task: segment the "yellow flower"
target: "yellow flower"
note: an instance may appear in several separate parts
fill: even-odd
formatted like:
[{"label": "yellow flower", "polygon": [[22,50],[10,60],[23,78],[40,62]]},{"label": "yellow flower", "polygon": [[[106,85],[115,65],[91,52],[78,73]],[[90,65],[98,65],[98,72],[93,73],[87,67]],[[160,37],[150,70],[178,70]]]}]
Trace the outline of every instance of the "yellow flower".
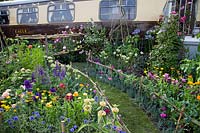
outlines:
[{"label": "yellow flower", "polygon": [[119,111],[120,110],[116,107],[112,108],[112,110],[113,113],[118,113]]},{"label": "yellow flower", "polygon": [[5,106],[4,108],[7,112],[11,107],[10,106]]},{"label": "yellow flower", "polygon": [[7,105],[4,104],[2,104],[1,107],[3,108]]},{"label": "yellow flower", "polygon": [[45,93],[48,91],[44,90],[42,91]]},{"label": "yellow flower", "polygon": [[161,71],[165,70],[163,69],[165,68],[160,68]]},{"label": "yellow flower", "polygon": [[46,102],[46,107],[50,108],[51,106],[52,108],[52,102],[48,102],[47,104]]},{"label": "yellow flower", "polygon": [[6,99],[10,99],[12,97],[8,96],[7,95]]},{"label": "yellow flower", "polygon": [[189,79],[193,78],[192,75],[189,75],[188,78],[191,78]]},{"label": "yellow flower", "polygon": [[144,70],[144,74],[147,74],[147,72],[148,71]]},{"label": "yellow flower", "polygon": [[100,106],[105,107],[106,106],[106,102],[105,101],[101,101],[100,104]]},{"label": "yellow flower", "polygon": [[41,88],[36,88],[37,91],[41,90],[39,89]]},{"label": "yellow flower", "polygon": [[84,87],[84,84],[79,84],[80,87]]},{"label": "yellow flower", "polygon": [[46,93],[42,93],[42,96],[46,95],[44,94]]},{"label": "yellow flower", "polygon": [[17,112],[16,108],[14,111],[13,109],[13,112]]},{"label": "yellow flower", "polygon": [[189,85],[193,85],[195,84],[191,81],[188,81],[187,84]]},{"label": "yellow flower", "polygon": [[40,98],[38,97],[40,96],[35,96],[36,99]]},{"label": "yellow flower", "polygon": [[6,103],[8,101],[0,101],[2,104]]},{"label": "yellow flower", "polygon": [[197,85],[200,85],[200,81],[198,81],[194,83]]},{"label": "yellow flower", "polygon": [[57,100],[57,97],[53,97],[52,100],[54,102],[58,101]]},{"label": "yellow flower", "polygon": [[74,97],[78,97],[79,96],[78,92],[74,92],[73,95]]},{"label": "yellow flower", "polygon": [[99,117],[106,116],[106,112],[104,110],[100,110],[99,112],[98,110],[98,115]]},{"label": "yellow flower", "polygon": [[198,95],[197,97],[197,101],[198,99],[200,102],[200,95]]}]

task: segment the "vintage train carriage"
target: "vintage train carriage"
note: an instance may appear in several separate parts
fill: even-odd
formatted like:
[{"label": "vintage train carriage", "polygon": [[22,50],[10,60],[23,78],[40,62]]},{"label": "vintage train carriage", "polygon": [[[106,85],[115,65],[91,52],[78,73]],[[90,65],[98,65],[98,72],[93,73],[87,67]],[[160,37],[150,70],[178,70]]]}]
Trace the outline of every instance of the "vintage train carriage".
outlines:
[{"label": "vintage train carriage", "polygon": [[[91,18],[95,23],[97,23],[110,27],[114,24],[121,23],[122,21],[131,27],[131,26],[138,27],[142,30],[145,30],[153,25],[157,23],[159,17],[163,12],[163,8],[166,7],[166,3],[169,0],[72,0],[68,1],[64,0],[56,0],[52,1],[46,0],[23,0],[21,1],[12,1],[0,2],[0,23],[3,31],[5,35],[9,37],[13,37],[17,35],[30,34],[53,34],[58,33],[62,30],[65,29],[66,25],[73,26],[78,26],[82,24],[88,23]],[[200,19],[200,15],[195,18]]]}]

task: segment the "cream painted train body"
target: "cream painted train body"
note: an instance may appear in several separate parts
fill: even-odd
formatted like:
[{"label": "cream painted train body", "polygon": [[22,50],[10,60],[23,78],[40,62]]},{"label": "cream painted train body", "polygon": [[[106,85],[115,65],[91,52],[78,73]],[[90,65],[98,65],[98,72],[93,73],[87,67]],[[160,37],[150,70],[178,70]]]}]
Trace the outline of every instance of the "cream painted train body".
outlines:
[{"label": "cream painted train body", "polygon": [[[128,25],[129,27],[140,28],[143,32],[157,23],[160,15],[163,14],[163,9],[166,8],[166,3],[168,4],[169,0],[72,0],[68,1],[64,0],[55,0],[51,1],[47,0],[22,0],[20,1],[10,1],[0,2],[0,25],[5,35],[9,37],[13,37],[17,35],[30,34],[54,34],[64,30],[67,25],[70,27],[74,27],[74,29],[79,26],[88,23],[92,19],[94,22],[107,27],[112,27],[114,24],[121,23]],[[196,9],[196,22],[198,23],[200,19],[200,11]],[[200,1],[197,1],[197,6],[200,5]],[[164,12],[170,14],[168,9]]]}]

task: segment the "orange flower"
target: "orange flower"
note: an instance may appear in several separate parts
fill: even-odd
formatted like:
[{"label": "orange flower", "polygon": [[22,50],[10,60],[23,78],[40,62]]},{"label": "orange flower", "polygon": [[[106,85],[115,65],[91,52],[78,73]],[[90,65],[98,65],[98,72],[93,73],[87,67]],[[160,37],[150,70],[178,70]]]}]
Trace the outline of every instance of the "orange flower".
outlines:
[{"label": "orange flower", "polygon": [[78,92],[74,92],[73,95],[74,97],[78,97],[79,96]]},{"label": "orange flower", "polygon": [[198,95],[197,98],[197,100],[200,100],[200,95]]}]

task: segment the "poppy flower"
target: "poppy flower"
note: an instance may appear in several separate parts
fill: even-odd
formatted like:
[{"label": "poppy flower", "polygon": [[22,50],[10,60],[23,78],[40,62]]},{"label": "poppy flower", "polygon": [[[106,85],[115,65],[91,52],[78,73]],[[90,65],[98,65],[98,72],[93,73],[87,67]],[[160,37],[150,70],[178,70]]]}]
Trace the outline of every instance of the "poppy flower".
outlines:
[{"label": "poppy flower", "polygon": [[32,45],[28,45],[28,48],[31,49],[32,47]]}]

